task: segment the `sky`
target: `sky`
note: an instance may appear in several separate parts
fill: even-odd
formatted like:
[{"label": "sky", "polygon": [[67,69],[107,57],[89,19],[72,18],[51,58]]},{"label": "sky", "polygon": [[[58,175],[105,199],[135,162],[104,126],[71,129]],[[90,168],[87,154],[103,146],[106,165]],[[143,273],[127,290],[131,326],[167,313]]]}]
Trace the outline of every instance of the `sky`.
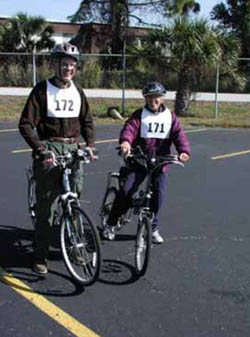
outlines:
[{"label": "sky", "polygon": [[[19,12],[24,12],[30,15],[37,16],[41,16],[48,20],[63,21],[67,21],[67,17],[75,13],[77,10],[82,0],[17,0],[0,0],[0,17],[8,17],[13,16]],[[201,11],[200,16],[209,18],[209,13],[214,6],[218,3],[222,2],[224,0],[197,0],[201,6]]]}]

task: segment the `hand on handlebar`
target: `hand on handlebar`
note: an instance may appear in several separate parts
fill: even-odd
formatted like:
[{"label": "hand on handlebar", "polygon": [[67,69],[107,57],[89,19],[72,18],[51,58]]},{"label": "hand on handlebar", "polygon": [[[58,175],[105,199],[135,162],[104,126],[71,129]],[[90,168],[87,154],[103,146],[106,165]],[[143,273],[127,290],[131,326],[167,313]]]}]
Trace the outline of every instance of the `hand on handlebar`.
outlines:
[{"label": "hand on handlebar", "polygon": [[190,157],[187,153],[183,152],[184,153],[180,153],[179,158],[179,160],[183,163],[187,162],[188,161]]},{"label": "hand on handlebar", "polygon": [[122,142],[120,146],[121,155],[126,158],[130,155],[131,150],[131,146],[128,142],[124,141],[126,142]]},{"label": "hand on handlebar", "polygon": [[44,170],[48,170],[54,167],[55,166],[55,162],[56,160],[55,155],[52,151],[46,150],[42,151],[41,150],[40,154],[39,154],[42,161],[42,165]]},{"label": "hand on handlebar", "polygon": [[89,146],[85,148],[85,152],[86,150],[89,154],[91,162],[92,161],[94,161],[98,159],[98,156],[94,153],[96,153],[96,149],[93,147],[89,147]]}]

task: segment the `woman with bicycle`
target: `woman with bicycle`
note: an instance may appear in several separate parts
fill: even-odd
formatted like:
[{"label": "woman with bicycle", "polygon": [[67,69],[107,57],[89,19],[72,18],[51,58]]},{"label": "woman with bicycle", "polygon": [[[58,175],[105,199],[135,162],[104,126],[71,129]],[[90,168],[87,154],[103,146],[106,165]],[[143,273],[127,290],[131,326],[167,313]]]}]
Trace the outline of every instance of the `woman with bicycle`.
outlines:
[{"label": "woman with bicycle", "polygon": [[[54,76],[46,81],[42,81],[35,86],[29,96],[21,116],[19,123],[19,129],[21,134],[33,151],[33,169],[36,182],[36,201],[35,251],[34,255],[33,270],[38,273],[45,274],[48,272],[47,265],[47,258],[49,249],[50,229],[53,219],[53,208],[54,202],[60,193],[60,180],[61,174],[55,166],[55,157],[59,156],[68,151],[71,152],[76,150],[78,146],[78,137],[81,135],[89,148],[90,158],[95,159],[92,149],[94,142],[94,125],[92,116],[89,110],[88,102],[82,89],[72,81],[76,73],[77,65],[79,58],[79,52],[77,47],[68,43],[64,43],[55,46],[51,53],[54,69]],[[75,179],[79,182],[78,187],[78,192],[81,191],[82,176],[80,169]]]},{"label": "woman with bicycle", "polygon": [[[190,147],[186,136],[174,112],[172,112],[164,105],[164,98],[166,91],[163,85],[158,82],[150,82],[142,89],[142,93],[145,99],[145,106],[135,111],[127,121],[121,131],[119,140],[121,153],[125,158],[129,156],[131,149],[139,145],[145,154],[162,156],[170,154],[173,143],[179,155],[180,162],[188,162],[190,155]],[[115,239],[114,228],[117,224],[119,217],[126,212],[129,207],[129,200],[139,184],[144,180],[146,173],[141,167],[137,165],[131,168],[131,172],[128,175],[121,191],[117,196],[114,203],[108,219],[107,224],[103,232],[103,237],[111,241]],[[163,203],[165,194],[167,178],[167,166],[163,166],[162,170],[156,173],[153,177],[153,194],[151,201],[150,208],[154,215],[152,222],[152,242],[159,244],[165,242],[159,231],[159,212]]]}]

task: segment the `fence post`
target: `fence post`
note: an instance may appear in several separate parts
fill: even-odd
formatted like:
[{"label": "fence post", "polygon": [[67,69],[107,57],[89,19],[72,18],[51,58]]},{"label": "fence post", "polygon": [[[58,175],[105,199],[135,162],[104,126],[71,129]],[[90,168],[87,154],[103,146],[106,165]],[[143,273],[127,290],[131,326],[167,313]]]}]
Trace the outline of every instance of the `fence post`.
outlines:
[{"label": "fence post", "polygon": [[36,84],[36,58],[35,60],[36,56],[35,55],[36,47],[35,45],[32,52],[32,61],[33,77],[33,88]]},{"label": "fence post", "polygon": [[217,64],[216,71],[216,87],[215,98],[214,113],[214,118],[217,119],[218,115],[218,99],[219,83],[219,64]]},{"label": "fence post", "polygon": [[125,112],[125,96],[126,78],[126,40],[124,37],[123,44],[122,62],[122,115],[124,118]]}]

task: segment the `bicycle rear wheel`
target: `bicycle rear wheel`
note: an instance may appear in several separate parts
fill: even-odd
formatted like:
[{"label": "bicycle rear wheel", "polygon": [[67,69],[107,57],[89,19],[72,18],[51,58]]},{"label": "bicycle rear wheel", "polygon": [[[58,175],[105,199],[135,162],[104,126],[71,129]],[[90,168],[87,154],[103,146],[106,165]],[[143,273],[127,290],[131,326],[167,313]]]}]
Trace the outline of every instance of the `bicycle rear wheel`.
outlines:
[{"label": "bicycle rear wheel", "polygon": [[139,276],[143,276],[146,272],[148,265],[150,256],[151,244],[152,240],[151,235],[152,234],[151,223],[150,219],[146,216],[144,216],[140,222],[139,221],[136,237],[135,252],[135,264],[137,273]]},{"label": "bicycle rear wheel", "polygon": [[61,244],[61,248],[64,261],[67,268],[72,277],[79,283],[85,286],[88,286],[94,283],[97,279],[99,275],[101,267],[101,249],[99,236],[96,228],[89,216],[83,210],[78,207],[72,206],[72,215],[66,214],[62,215],[60,236]]},{"label": "bicycle rear wheel", "polygon": [[107,221],[111,210],[113,206],[114,201],[118,192],[116,188],[114,187],[110,187],[112,188],[108,188],[105,194],[102,205],[100,214],[101,216],[101,222],[102,230],[104,230],[107,224]]},{"label": "bicycle rear wheel", "polygon": [[36,216],[35,210],[36,206],[36,201],[35,184],[35,180],[33,176],[29,173],[27,173],[28,185],[27,193],[28,209],[32,224],[33,228],[35,228]]}]

